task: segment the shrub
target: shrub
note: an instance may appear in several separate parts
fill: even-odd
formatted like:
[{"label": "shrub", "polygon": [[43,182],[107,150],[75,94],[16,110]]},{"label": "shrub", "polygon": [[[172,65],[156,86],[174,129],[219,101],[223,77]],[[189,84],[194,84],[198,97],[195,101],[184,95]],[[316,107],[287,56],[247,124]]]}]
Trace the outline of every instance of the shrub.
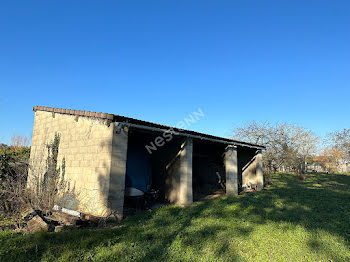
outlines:
[{"label": "shrub", "polygon": [[[14,219],[19,223],[23,210],[29,207],[45,212],[50,211],[59,198],[65,195],[74,195],[74,192],[70,189],[68,184],[65,180],[65,158],[60,166],[57,159],[59,150],[60,137],[57,133],[52,142],[47,145],[47,153],[46,166],[43,174],[37,170],[33,170],[29,164],[30,147],[11,147],[4,145],[1,146],[0,157],[0,211],[8,218]],[[30,186],[27,186],[28,171],[30,171],[31,175]]]}]

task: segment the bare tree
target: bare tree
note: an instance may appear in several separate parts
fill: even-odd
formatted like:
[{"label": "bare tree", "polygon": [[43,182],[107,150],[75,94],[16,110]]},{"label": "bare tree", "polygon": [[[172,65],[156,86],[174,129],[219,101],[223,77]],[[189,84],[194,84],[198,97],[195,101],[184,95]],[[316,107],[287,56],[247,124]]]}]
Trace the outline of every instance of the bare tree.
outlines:
[{"label": "bare tree", "polygon": [[279,124],[272,124],[269,122],[261,122],[261,123],[253,121],[245,126],[234,129],[233,136],[236,139],[242,140],[247,142],[261,144],[267,147],[264,153],[264,166],[269,172],[274,171],[275,172],[279,170],[294,171],[301,174],[304,171],[306,158],[315,152],[317,147],[318,139],[311,131],[305,128],[290,124],[285,123]]},{"label": "bare tree", "polygon": [[346,160],[350,160],[350,129],[342,129],[344,130],[334,132],[330,134],[329,135],[328,137],[332,145],[332,147],[336,148],[341,151],[342,151]]},{"label": "bare tree", "polygon": [[29,147],[30,143],[29,139],[25,136],[19,135],[13,135],[11,138],[11,147],[16,150],[17,149],[23,148],[27,148]]},{"label": "bare tree", "polygon": [[337,172],[342,159],[344,159],[344,154],[339,148],[335,147],[331,148],[325,148],[317,159],[318,161],[326,171],[331,172]]}]

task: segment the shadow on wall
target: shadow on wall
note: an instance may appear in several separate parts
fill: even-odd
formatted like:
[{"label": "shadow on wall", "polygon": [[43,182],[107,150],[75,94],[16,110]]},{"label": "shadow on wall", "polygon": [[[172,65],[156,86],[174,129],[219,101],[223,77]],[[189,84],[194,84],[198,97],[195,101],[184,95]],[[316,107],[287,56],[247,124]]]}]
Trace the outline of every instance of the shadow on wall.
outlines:
[{"label": "shadow on wall", "polygon": [[242,186],[248,186],[249,181],[253,184],[257,184],[256,170],[257,172],[256,161],[257,152],[256,149],[244,148],[240,147],[238,150],[238,183],[239,191],[243,190]]},{"label": "shadow on wall", "polygon": [[166,177],[164,186],[165,190],[165,196],[170,202],[175,203],[180,200],[178,195],[180,183],[180,177],[178,173],[177,173],[180,168],[180,164],[181,164],[180,160],[181,154],[181,148],[180,150],[176,155],[169,163],[166,167]]},{"label": "shadow on wall", "polygon": [[[333,176],[319,174],[310,176],[304,181],[298,181],[293,175],[285,175],[279,178],[271,188],[260,192],[202,202],[183,209],[171,206],[126,219],[119,227],[113,230],[93,231],[80,231],[66,232],[50,235],[43,234],[9,237],[3,240],[3,244],[10,242],[12,246],[4,258],[15,256],[23,259],[32,254],[27,252],[36,250],[36,259],[47,258],[52,250],[65,250],[58,253],[63,257],[84,251],[88,253],[103,250],[112,256],[127,260],[132,256],[135,261],[156,260],[170,259],[174,260],[183,258],[184,252],[189,251],[187,256],[209,256],[213,259],[230,260],[241,259],[241,253],[232,247],[233,239],[239,239],[249,241],[251,236],[264,225],[274,225],[279,232],[301,228],[307,232],[306,249],[317,254],[327,254],[327,258],[335,261],[339,259],[344,261],[348,260],[347,254],[335,253],[319,235],[320,230],[344,240],[346,247],[350,248],[349,212],[350,208],[350,176],[342,175]],[[24,243],[24,247],[20,249],[15,247]],[[260,252],[259,249],[250,252]],[[109,258],[107,254],[105,259]]]}]

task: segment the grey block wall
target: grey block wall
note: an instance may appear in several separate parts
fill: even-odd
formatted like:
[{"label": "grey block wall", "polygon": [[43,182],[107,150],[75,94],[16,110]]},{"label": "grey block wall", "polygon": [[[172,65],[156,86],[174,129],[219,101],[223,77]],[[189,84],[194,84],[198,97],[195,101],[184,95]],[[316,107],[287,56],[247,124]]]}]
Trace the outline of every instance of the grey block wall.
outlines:
[{"label": "grey block wall", "polygon": [[113,126],[105,120],[93,117],[78,117],[73,115],[56,113],[37,110],[35,114],[30,159],[30,168],[28,174],[28,187],[35,188],[42,179],[46,171],[47,149],[47,145],[53,141],[55,134],[60,134],[60,141],[58,159],[58,164],[60,168],[65,159],[65,182],[70,184],[70,189],[74,188],[74,193],[78,202],[76,209],[81,212],[91,214],[97,216],[107,216],[109,213],[107,199],[109,188],[112,144]]}]

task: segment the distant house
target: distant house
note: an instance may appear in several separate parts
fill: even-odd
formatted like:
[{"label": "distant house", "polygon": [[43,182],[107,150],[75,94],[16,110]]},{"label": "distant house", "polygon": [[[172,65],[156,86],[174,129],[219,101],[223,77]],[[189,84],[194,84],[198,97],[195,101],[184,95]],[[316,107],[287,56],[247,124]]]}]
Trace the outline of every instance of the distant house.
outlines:
[{"label": "distant house", "polygon": [[[329,165],[325,164],[327,161],[325,156],[315,156],[312,163],[308,163],[306,166],[306,171],[309,172],[325,172],[330,171],[326,169],[330,169]],[[346,159],[340,159],[336,165],[332,164],[332,168],[330,168],[336,172],[343,173],[349,173],[350,171],[350,164],[348,160]]]},{"label": "distant house", "polygon": [[312,164],[307,164],[306,167],[306,172],[325,172],[325,170],[323,166],[319,163],[310,163]]},{"label": "distant house", "polygon": [[128,204],[125,200],[130,196],[143,196],[148,193],[157,192],[159,201],[185,205],[203,199],[207,196],[220,193],[228,195],[237,195],[240,190],[249,188],[259,190],[263,188],[262,158],[263,146],[166,126],[112,114],[84,111],[34,106],[35,115],[30,160],[31,166],[28,178],[28,186],[35,186],[33,176],[44,176],[46,166],[47,146],[54,138],[55,134],[60,134],[60,141],[57,162],[58,166],[64,161],[65,178],[78,192],[76,210],[81,212],[99,216],[107,216],[112,213],[119,218],[123,218],[123,211]]},{"label": "distant house", "polygon": [[350,173],[350,164],[348,160],[342,159],[339,163],[338,172],[343,173]]}]

